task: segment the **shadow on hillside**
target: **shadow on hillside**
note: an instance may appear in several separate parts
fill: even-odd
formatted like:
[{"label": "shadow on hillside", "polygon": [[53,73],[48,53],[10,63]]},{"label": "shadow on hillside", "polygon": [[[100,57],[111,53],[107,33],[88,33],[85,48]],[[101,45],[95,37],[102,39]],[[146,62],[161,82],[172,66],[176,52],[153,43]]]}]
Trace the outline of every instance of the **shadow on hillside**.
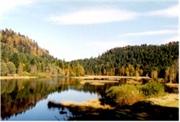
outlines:
[{"label": "shadow on hillside", "polygon": [[62,104],[50,102],[48,103],[48,107],[49,109],[53,108],[57,108],[60,110],[59,113],[62,114],[66,114],[61,111],[62,110],[65,108],[67,108],[72,114],[73,115],[69,117],[69,120],[178,120],[179,118],[178,114],[179,110],[179,108],[168,107],[164,107],[156,105],[151,104],[153,103],[147,102],[139,102],[134,104],[130,106],[117,106],[113,109],[96,109],[91,107],[83,106],[79,107],[79,106],[72,105],[68,106],[63,106]]}]

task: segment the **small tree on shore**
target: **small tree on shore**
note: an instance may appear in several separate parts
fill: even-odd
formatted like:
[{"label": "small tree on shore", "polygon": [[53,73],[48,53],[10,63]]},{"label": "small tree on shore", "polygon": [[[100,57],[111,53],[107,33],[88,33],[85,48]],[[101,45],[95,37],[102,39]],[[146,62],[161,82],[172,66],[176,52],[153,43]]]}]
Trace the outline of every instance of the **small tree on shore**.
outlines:
[{"label": "small tree on shore", "polygon": [[151,77],[153,80],[157,80],[158,78],[158,73],[157,69],[155,69],[151,71]]}]

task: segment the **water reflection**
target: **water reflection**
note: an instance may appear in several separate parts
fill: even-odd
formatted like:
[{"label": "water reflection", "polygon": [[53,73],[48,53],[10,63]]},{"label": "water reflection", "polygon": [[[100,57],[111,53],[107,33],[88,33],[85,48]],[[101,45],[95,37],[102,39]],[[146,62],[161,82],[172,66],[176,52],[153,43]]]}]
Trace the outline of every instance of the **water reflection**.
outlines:
[{"label": "water reflection", "polygon": [[32,108],[38,101],[45,97],[50,93],[56,90],[57,88],[57,86],[53,83],[48,83],[47,81],[43,81],[39,80],[40,81],[34,80],[4,80],[2,81],[1,82],[1,115],[2,119],[7,119],[12,115],[20,113]]},{"label": "water reflection", "polygon": [[4,120],[66,120],[70,117],[72,116],[71,113],[68,108],[58,108],[60,107],[55,108],[48,104],[50,100],[51,101],[59,102],[65,100],[76,101],[78,102],[94,98],[96,98],[100,99],[103,104],[104,98],[105,90],[115,84],[106,84],[102,87],[103,86],[94,86],[87,83],[88,84],[81,85],[79,81],[77,80],[68,79],[64,79],[60,78],[62,79],[53,79],[49,80],[45,79],[20,80],[2,80],[1,83],[1,119]]}]

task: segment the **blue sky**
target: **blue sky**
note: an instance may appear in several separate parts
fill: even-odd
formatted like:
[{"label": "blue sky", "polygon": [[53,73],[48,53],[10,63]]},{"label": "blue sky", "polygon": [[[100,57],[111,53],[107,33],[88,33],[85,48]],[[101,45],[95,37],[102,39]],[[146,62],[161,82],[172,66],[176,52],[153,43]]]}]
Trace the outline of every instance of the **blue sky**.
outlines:
[{"label": "blue sky", "polygon": [[0,0],[0,29],[9,28],[26,35],[32,39],[38,42],[39,46],[49,50],[50,54],[60,59],[71,60],[82,58],[86,58],[95,57],[101,54],[110,48],[126,46],[127,45],[154,44],[163,44],[172,41],[176,41],[178,38],[178,0]]}]

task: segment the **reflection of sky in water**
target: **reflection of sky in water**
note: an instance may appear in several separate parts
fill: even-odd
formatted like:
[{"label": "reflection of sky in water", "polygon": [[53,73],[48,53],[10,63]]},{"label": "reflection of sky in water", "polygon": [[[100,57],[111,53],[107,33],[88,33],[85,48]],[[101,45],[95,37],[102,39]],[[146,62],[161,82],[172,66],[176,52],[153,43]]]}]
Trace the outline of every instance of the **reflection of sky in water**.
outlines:
[{"label": "reflection of sky in water", "polygon": [[49,95],[47,99],[58,103],[58,102],[67,101],[71,101],[80,102],[85,101],[96,98],[99,98],[97,94],[86,92],[80,91],[69,89],[69,90],[61,92],[61,93],[56,92]]},{"label": "reflection of sky in water", "polygon": [[49,109],[48,106],[48,102],[50,101],[54,101],[58,103],[58,102],[65,101],[72,101],[79,102],[86,101],[91,99],[98,98],[98,95],[93,93],[92,95],[92,93],[80,91],[69,89],[69,90],[61,92],[55,92],[49,95],[48,96],[47,98],[40,101],[31,109],[28,110],[20,114],[11,116],[8,120],[67,120],[68,118],[68,116],[73,116],[70,114],[72,113],[67,110],[69,109],[65,109],[62,111],[68,112],[65,114],[61,114],[59,113],[61,109],[57,108],[53,108]]},{"label": "reflection of sky in water", "polygon": [[57,118],[61,119],[62,121],[64,117],[59,114],[59,110],[57,109],[53,109],[55,110],[51,109],[51,110],[49,109],[48,108],[47,103],[48,105],[48,100],[44,99],[46,100],[43,100],[37,103],[36,106],[29,110],[21,114],[16,115],[18,116],[13,116],[8,120],[57,120]]}]

